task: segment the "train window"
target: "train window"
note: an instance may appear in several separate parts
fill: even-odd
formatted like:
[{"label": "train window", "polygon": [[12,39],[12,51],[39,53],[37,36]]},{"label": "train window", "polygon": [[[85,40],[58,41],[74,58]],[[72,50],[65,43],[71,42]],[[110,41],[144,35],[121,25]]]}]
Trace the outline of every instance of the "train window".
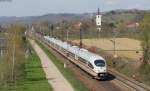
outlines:
[{"label": "train window", "polygon": [[93,69],[94,69],[93,65],[90,63],[88,63],[88,66]]},{"label": "train window", "polygon": [[80,57],[79,56],[79,61],[83,62],[84,63],[88,62],[87,61]]},{"label": "train window", "polygon": [[74,58],[75,56],[73,53],[69,52],[69,56]]},{"label": "train window", "polygon": [[105,65],[105,64],[104,60],[98,60],[94,61],[95,65],[99,67],[104,67]]}]

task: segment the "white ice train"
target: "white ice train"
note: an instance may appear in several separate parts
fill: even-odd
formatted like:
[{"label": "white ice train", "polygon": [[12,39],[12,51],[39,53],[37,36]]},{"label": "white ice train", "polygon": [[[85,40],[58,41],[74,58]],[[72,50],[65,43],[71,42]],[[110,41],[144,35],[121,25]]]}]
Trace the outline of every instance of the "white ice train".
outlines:
[{"label": "white ice train", "polygon": [[[62,53],[65,53],[74,59],[80,61],[81,63],[86,65],[87,67],[88,65],[88,69],[89,69],[95,73],[96,74],[92,76],[99,79],[101,79],[106,78],[107,74],[107,65],[106,60],[102,57],[85,49],[81,48],[81,49],[77,46],[72,46],[66,42],[62,42],[62,41],[55,38],[52,38],[48,36],[44,36],[44,40],[50,45],[56,48],[58,48],[56,49],[64,52]],[[90,72],[86,70],[86,67],[82,67],[83,69],[84,70],[88,72]]]}]

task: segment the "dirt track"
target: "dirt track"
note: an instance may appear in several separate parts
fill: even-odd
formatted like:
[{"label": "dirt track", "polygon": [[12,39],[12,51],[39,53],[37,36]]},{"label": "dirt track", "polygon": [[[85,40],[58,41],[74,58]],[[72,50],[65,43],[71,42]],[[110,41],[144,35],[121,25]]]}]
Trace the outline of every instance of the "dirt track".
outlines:
[{"label": "dirt track", "polygon": [[34,49],[40,58],[41,60],[42,66],[44,70],[45,74],[46,72],[46,77],[48,80],[49,84],[53,87],[54,91],[74,91],[73,89],[69,83],[63,76],[59,71],[48,57],[44,52],[35,42],[36,41],[30,40],[29,40]]}]

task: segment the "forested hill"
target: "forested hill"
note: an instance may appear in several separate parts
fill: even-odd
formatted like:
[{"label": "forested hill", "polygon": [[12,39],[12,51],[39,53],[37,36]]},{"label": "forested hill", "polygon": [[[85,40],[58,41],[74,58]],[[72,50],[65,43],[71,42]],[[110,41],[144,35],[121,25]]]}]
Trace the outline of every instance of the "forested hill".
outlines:
[{"label": "forested hill", "polygon": [[[64,20],[69,21],[77,21],[83,19],[94,18],[94,17],[96,13],[92,13],[76,14],[69,14],[66,13],[62,14],[48,14],[40,16],[35,16],[19,17],[0,17],[0,24],[15,23],[13,22],[20,23],[25,23],[29,24],[37,22],[40,22],[47,21],[51,23],[55,23],[60,22]],[[140,10],[112,10],[114,11],[102,12],[103,16],[103,21],[106,22],[117,22],[122,20],[125,21],[134,21],[132,20],[136,21],[140,20],[143,16],[145,12],[150,12],[147,10],[148,11]]]},{"label": "forested hill", "polygon": [[55,23],[60,22],[64,20],[69,21],[80,20],[86,18],[92,17],[92,14],[89,13],[85,14],[69,14],[65,13],[67,14],[48,14],[40,16],[34,16],[20,17],[0,17],[0,21],[1,25],[3,23],[15,23],[13,22],[20,23],[26,23],[30,24],[31,23],[40,22],[47,21],[51,23]]}]

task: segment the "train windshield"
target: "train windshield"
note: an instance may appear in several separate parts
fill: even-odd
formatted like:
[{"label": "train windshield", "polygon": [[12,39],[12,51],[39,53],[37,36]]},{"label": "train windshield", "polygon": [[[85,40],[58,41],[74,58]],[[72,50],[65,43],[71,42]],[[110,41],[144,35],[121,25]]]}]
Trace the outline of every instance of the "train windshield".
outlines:
[{"label": "train windshield", "polygon": [[96,66],[100,67],[104,67],[105,65],[105,64],[104,60],[97,60],[94,62]]}]

